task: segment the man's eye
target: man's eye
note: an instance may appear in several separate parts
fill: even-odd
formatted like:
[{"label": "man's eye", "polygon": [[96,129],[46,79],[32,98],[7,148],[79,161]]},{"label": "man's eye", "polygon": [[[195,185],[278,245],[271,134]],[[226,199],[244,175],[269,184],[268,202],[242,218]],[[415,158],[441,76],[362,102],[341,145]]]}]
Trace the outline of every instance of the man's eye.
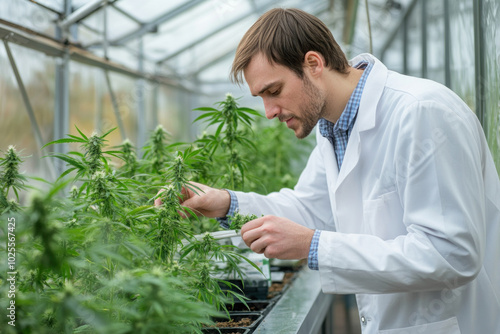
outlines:
[{"label": "man's eye", "polygon": [[279,95],[280,91],[281,90],[276,90],[269,93],[273,96],[275,96]]}]

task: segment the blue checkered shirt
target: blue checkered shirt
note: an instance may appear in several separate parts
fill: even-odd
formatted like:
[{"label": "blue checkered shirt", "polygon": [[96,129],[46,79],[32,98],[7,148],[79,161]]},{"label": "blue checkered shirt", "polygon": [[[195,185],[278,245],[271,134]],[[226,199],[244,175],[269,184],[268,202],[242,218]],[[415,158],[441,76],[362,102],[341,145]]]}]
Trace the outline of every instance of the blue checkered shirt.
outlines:
[{"label": "blue checkered shirt", "polygon": [[234,215],[234,214],[238,209],[239,208],[238,201],[237,197],[233,191],[226,189],[225,189],[230,195],[230,206],[227,214],[226,217],[215,218],[219,223],[222,228],[228,229],[230,225],[230,218],[228,218]]},{"label": "blue checkered shirt", "polygon": [[[337,164],[340,171],[349,137],[355,122],[363,90],[370,71],[374,64],[367,62],[361,62],[353,67],[365,70],[350,98],[346,106],[339,119],[335,124],[330,122],[323,118],[319,120],[318,124],[321,135],[327,138],[333,146],[337,160]],[[316,230],[313,236],[308,257],[308,265],[310,269],[319,270],[318,257],[318,249],[321,230]],[[231,203],[227,216],[232,216],[238,209],[238,203],[236,195],[232,191],[227,190],[231,197]],[[229,225],[227,217],[217,219],[222,227],[227,228]]]}]

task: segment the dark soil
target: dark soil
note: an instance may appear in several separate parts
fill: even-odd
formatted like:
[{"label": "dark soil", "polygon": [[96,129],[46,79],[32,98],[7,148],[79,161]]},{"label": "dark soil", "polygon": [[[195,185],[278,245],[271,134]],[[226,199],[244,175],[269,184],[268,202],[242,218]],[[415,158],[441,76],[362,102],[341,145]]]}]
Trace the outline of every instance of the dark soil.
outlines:
[{"label": "dark soil", "polygon": [[289,284],[295,273],[293,272],[287,272],[285,274],[282,282],[278,282],[272,283],[273,284],[269,287],[268,294],[268,299],[272,298],[281,292],[286,285]]},{"label": "dark soil", "polygon": [[249,326],[255,321],[249,318],[242,318],[238,321],[235,321],[232,319],[228,321],[222,322],[216,322],[216,327],[247,327]]}]

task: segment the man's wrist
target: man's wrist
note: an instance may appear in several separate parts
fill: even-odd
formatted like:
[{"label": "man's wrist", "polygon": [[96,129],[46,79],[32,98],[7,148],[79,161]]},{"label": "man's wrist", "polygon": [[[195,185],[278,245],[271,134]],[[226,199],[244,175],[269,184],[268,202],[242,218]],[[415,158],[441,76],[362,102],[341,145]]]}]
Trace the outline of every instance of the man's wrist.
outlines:
[{"label": "man's wrist", "polygon": [[231,204],[231,196],[229,192],[229,190],[225,189],[219,189],[221,190],[217,190],[222,193],[221,194],[222,202],[221,200],[222,206],[220,213],[217,218],[225,218],[229,213],[230,208]]}]

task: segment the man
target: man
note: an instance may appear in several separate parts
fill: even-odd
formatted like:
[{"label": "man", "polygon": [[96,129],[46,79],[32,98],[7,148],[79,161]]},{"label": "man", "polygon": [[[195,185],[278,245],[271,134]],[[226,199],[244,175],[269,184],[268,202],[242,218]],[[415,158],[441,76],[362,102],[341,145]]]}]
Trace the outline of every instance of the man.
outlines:
[{"label": "man", "polygon": [[208,217],[224,217],[235,210],[265,216],[245,224],[241,230],[242,238],[251,249],[270,258],[291,259],[307,258],[310,269],[319,270],[323,292],[336,294],[356,293],[363,333],[500,333],[500,182],[481,127],[473,113],[452,91],[432,81],[404,76],[388,70],[380,61],[368,54],[361,55],[348,62],[326,26],[315,17],[296,9],[273,9],[262,16],[247,32],[238,46],[232,70],[233,78],[240,83],[243,74],[252,94],[263,99],[268,119],[278,117],[300,138],[307,136],[317,124],[317,144],[295,188],[266,195],[227,191],[198,185],[204,192],[197,195],[190,193],[182,204]]}]

